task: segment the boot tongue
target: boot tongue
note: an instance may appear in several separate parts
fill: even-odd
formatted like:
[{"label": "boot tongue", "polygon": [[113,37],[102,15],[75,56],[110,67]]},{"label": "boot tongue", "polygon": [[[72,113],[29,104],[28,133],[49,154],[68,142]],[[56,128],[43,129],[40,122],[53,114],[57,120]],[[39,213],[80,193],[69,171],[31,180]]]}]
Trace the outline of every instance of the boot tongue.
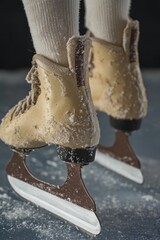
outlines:
[{"label": "boot tongue", "polygon": [[139,22],[137,21],[130,20],[127,25],[125,29],[124,28],[123,41],[123,47],[129,59],[127,60],[131,63],[135,63],[138,62],[138,49],[139,32]]},{"label": "boot tongue", "polygon": [[77,84],[78,87],[84,86],[85,84],[85,75],[87,70],[88,70],[89,52],[91,43],[90,39],[84,36],[82,37],[71,37],[67,43],[67,51],[69,67],[70,71],[76,74]]},{"label": "boot tongue", "polygon": [[31,76],[36,72],[36,68],[34,63],[32,67],[33,68],[31,68],[26,77],[26,81],[29,83],[33,82],[32,81],[32,77]]}]

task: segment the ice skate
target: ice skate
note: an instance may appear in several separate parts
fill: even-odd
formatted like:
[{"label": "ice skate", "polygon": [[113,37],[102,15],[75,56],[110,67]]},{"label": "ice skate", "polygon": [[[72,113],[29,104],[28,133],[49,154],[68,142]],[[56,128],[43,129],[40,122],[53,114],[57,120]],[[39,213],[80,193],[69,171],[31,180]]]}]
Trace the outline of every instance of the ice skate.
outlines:
[{"label": "ice skate", "polygon": [[141,121],[145,116],[147,111],[147,102],[145,90],[139,66],[138,53],[137,49],[139,34],[139,25],[138,21],[129,20],[123,34],[123,45],[122,47],[111,44],[99,39],[92,37],[92,51],[90,63],[90,82],[91,92],[94,104],[97,111],[103,111],[109,115],[111,126],[116,129],[116,137],[115,144],[111,147],[99,146],[96,156],[97,162],[110,169],[138,183],[143,183],[143,176],[140,169],[140,162],[134,153],[129,143],[128,137],[131,132],[140,129]]},{"label": "ice skate", "polygon": [[[71,37],[67,44],[67,48],[69,67],[61,66],[40,55],[33,56],[33,66],[27,77],[28,82],[31,83],[31,91],[29,95],[9,111],[2,121],[0,128],[0,134],[1,138],[6,144],[10,145],[14,153],[7,167],[8,180],[16,192],[23,197],[68,221],[87,232],[93,235],[97,235],[100,231],[100,225],[95,212],[95,204],[93,200],[90,196],[83,182],[81,175],[81,168],[94,160],[96,147],[99,140],[99,126],[91,99],[88,80],[88,55],[90,47],[90,40],[83,37]],[[47,144],[52,144],[56,145],[57,153],[60,159],[66,162],[68,173],[67,181],[62,186],[57,186],[41,181],[33,176],[26,167],[26,157],[32,150],[46,145]]]}]

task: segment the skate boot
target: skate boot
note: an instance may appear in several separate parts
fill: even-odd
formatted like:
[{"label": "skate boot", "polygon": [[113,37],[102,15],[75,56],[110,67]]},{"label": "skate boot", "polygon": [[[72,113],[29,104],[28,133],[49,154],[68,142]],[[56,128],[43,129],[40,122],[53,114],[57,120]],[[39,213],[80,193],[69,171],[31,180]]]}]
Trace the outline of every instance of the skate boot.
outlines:
[{"label": "skate boot", "polygon": [[[69,67],[61,66],[42,56],[36,54],[33,58],[33,65],[27,77],[27,81],[31,84],[31,91],[27,97],[21,101],[9,111],[2,121],[0,128],[0,135],[2,140],[12,148],[15,152],[7,167],[8,180],[17,193],[29,200],[48,210],[88,232],[96,236],[100,231],[100,225],[95,213],[95,204],[84,185],[81,175],[81,167],[88,164],[94,160],[96,147],[99,140],[99,127],[92,101],[89,88],[88,75],[88,58],[90,46],[90,39],[83,37],[72,37],[67,44],[68,61]],[[59,158],[66,162],[68,173],[68,177],[65,183],[61,186],[57,186],[43,182],[36,178],[30,173],[25,164],[26,156],[32,149],[41,147],[47,144],[55,144]]]},{"label": "skate boot", "polygon": [[116,137],[115,144],[111,147],[99,146],[96,158],[99,163],[128,178],[139,183],[143,183],[143,177],[140,170],[140,163],[133,151],[129,143],[128,136],[131,132],[140,129],[141,120],[146,116],[147,110],[147,100],[140,69],[139,67],[138,52],[137,48],[139,35],[139,25],[138,21],[129,20],[123,34],[123,45],[122,47],[111,44],[99,39],[92,38],[92,53],[90,63],[90,84],[92,97],[96,110],[107,113],[110,119],[111,126],[116,129]]}]

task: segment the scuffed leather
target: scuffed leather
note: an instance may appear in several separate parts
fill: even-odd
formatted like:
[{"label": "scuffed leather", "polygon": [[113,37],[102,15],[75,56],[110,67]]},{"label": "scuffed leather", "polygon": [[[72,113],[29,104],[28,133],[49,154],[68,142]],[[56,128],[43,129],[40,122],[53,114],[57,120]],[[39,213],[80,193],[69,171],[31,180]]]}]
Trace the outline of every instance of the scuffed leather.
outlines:
[{"label": "scuffed leather", "polygon": [[[90,45],[88,39],[72,37],[69,41],[67,47],[69,63],[69,67],[63,67],[40,55],[35,55],[33,58],[33,63],[37,66],[38,78],[40,82],[40,95],[39,95],[36,103],[23,113],[20,112],[17,116],[13,116],[11,121],[12,108],[7,114],[2,121],[0,128],[0,138],[6,143],[17,148],[34,148],[42,146],[46,144],[56,144],[72,148],[83,148],[97,145],[99,140],[99,125],[91,98],[88,79],[88,56]],[[77,87],[75,68],[75,50],[78,38],[83,42],[85,51],[83,61],[84,67],[84,71],[83,75],[85,79],[85,86]]]},{"label": "scuffed leather", "polygon": [[144,117],[147,113],[147,101],[146,94],[139,66],[138,53],[137,47],[139,35],[139,26],[138,21],[129,20],[128,24],[124,30],[123,39],[123,45],[122,47],[114,45],[98,39],[92,37],[92,53],[90,65],[90,79],[89,79],[91,90],[92,98],[95,106],[97,110],[105,112],[109,115],[115,118],[120,119],[140,119]]}]

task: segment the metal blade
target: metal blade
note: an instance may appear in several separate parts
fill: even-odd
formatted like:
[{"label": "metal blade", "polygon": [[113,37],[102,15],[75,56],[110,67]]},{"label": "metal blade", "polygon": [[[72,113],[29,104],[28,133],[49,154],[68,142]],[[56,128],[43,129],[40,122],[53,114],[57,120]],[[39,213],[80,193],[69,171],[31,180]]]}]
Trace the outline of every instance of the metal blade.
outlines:
[{"label": "metal blade", "polygon": [[80,228],[84,230],[93,235],[96,235],[100,233],[101,228],[98,219],[93,211],[86,209],[66,200],[65,200],[50,193],[33,186],[18,179],[9,175],[8,174],[8,179],[11,185],[16,192],[24,198],[47,210],[64,219],[70,222]]},{"label": "metal blade", "polygon": [[128,164],[116,159],[108,154],[107,153],[103,153],[98,150],[97,150],[95,159],[98,163],[107,168],[127,178],[140,184],[144,183],[143,182],[143,176],[141,170]]}]

